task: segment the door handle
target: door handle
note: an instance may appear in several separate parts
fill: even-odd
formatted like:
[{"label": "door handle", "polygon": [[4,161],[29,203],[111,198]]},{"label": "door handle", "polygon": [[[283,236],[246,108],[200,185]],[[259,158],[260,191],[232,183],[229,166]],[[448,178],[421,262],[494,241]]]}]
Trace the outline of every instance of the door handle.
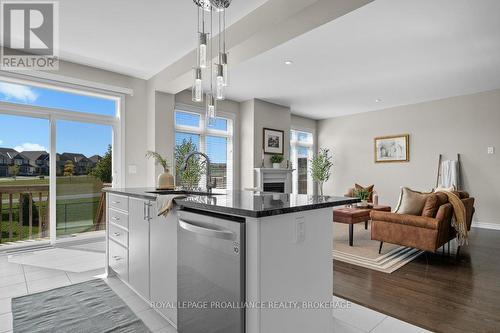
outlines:
[{"label": "door handle", "polygon": [[120,204],[120,201],[111,201],[112,204]]},{"label": "door handle", "polygon": [[122,258],[118,256],[113,256],[112,258],[116,260],[117,261],[122,260]]},{"label": "door handle", "polygon": [[117,237],[121,234],[119,232],[115,232],[112,234],[116,237]]},{"label": "door handle", "polygon": [[209,237],[217,238],[227,240],[235,240],[235,235],[232,231],[228,230],[221,229],[211,228],[203,224],[198,223],[194,222],[190,222],[179,219],[179,225],[181,228],[190,232],[202,235]]},{"label": "door handle", "polygon": [[110,219],[117,221],[121,220],[120,219],[119,217],[114,216]]}]

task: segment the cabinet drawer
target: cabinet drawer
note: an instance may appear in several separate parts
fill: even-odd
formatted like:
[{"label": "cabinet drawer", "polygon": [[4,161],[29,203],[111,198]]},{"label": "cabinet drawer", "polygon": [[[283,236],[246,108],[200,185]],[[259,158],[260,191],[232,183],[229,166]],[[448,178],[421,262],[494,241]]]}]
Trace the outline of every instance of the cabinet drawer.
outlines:
[{"label": "cabinet drawer", "polygon": [[109,241],[109,264],[110,268],[112,268],[115,273],[119,275],[123,280],[128,281],[128,250],[124,247],[114,241],[111,238]]},{"label": "cabinet drawer", "polygon": [[109,222],[116,224],[125,228],[128,229],[128,214],[123,212],[117,211],[113,209],[108,209],[109,218]]},{"label": "cabinet drawer", "polygon": [[110,223],[109,226],[109,237],[112,239],[128,248],[128,232],[112,223]]},{"label": "cabinet drawer", "polygon": [[127,196],[123,196],[112,194],[108,194],[109,196],[109,207],[125,211],[128,211],[128,198]]}]

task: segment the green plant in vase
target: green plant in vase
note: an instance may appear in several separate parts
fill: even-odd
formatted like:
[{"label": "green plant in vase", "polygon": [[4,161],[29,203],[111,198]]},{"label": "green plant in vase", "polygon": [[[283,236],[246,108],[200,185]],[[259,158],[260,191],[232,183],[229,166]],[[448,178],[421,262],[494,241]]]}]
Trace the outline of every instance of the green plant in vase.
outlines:
[{"label": "green plant in vase", "polygon": [[275,155],[272,155],[270,160],[273,165],[273,168],[280,168],[281,164],[284,159],[283,155],[277,154],[273,154]]},{"label": "green plant in vase", "polygon": [[154,151],[146,151],[146,158],[153,158],[156,164],[161,165],[163,172],[159,174],[157,182],[157,189],[174,189],[175,187],[174,182],[174,178],[169,169],[170,167],[168,161],[158,153]]},{"label": "green plant in vase", "polygon": [[367,202],[369,198],[370,194],[370,192],[366,189],[357,189],[359,190],[355,190],[353,194],[354,194],[355,197],[361,200],[362,204],[361,206],[367,206],[368,203]]},{"label": "green plant in vase", "polygon": [[311,160],[311,167],[310,171],[312,179],[316,182],[319,186],[320,195],[323,195],[323,186],[326,181],[328,181],[331,175],[331,169],[333,165],[332,158],[333,158],[330,154],[329,149],[321,148],[319,152],[316,157]]}]

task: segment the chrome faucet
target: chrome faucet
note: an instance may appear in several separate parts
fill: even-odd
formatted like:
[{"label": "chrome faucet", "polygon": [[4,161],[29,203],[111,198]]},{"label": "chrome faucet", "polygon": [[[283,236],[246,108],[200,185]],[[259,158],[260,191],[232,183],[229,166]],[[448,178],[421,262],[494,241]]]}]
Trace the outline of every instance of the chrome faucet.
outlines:
[{"label": "chrome faucet", "polygon": [[214,187],[211,182],[211,165],[209,157],[205,154],[201,152],[193,151],[187,155],[184,161],[183,165],[181,169],[182,171],[186,171],[188,167],[188,163],[190,158],[195,155],[200,155],[204,157],[206,161],[206,191],[211,194],[212,192],[212,188]]}]

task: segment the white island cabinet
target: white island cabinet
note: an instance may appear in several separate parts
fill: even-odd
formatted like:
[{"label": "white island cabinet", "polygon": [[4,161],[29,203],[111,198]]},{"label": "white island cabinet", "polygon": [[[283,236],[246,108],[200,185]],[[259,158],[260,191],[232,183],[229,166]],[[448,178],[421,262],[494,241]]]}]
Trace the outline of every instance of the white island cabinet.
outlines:
[{"label": "white island cabinet", "polygon": [[167,217],[161,216],[155,216],[150,222],[150,289],[151,301],[156,309],[160,313],[175,325],[177,324],[177,311],[175,307],[177,300],[177,213],[175,209],[169,213]]},{"label": "white island cabinet", "polygon": [[108,219],[107,232],[108,253],[106,257],[107,262],[106,269],[109,274],[115,274],[142,298],[146,301],[153,303],[153,308],[175,326],[177,322],[177,311],[175,307],[177,300],[177,213],[175,209],[166,217],[157,215],[157,203],[155,198],[148,199],[108,193],[107,215]]},{"label": "white island cabinet", "polygon": [[[333,288],[332,251],[332,207],[359,202],[355,198],[314,196],[242,191],[232,191],[219,195],[188,193],[185,199],[176,199],[177,207],[167,217],[157,216],[158,206],[165,200],[152,189],[141,188],[123,189],[107,188],[107,271],[115,274],[146,301],[152,304],[153,308],[183,333],[221,332],[226,333],[273,333],[278,332],[297,333],[308,332],[329,333],[333,332],[332,301]],[[210,301],[213,307],[206,311],[202,308],[175,308],[179,299],[183,302]],[[238,302],[226,304],[235,299],[227,281],[240,281]],[[244,241],[240,241],[227,231],[235,223],[239,224]],[[235,277],[235,271],[227,263],[239,253],[243,253],[239,258],[239,276]],[[241,311],[227,311],[225,306],[236,306],[238,310],[243,303],[244,316]],[[236,329],[227,330],[228,322],[239,319]],[[178,281],[178,270],[183,278]]]},{"label": "white island cabinet", "polygon": [[151,214],[153,206],[155,206],[155,202],[131,197],[129,200],[129,284],[136,292],[146,300],[150,300],[150,285],[149,281],[150,277],[149,253],[150,221],[152,219]]}]

